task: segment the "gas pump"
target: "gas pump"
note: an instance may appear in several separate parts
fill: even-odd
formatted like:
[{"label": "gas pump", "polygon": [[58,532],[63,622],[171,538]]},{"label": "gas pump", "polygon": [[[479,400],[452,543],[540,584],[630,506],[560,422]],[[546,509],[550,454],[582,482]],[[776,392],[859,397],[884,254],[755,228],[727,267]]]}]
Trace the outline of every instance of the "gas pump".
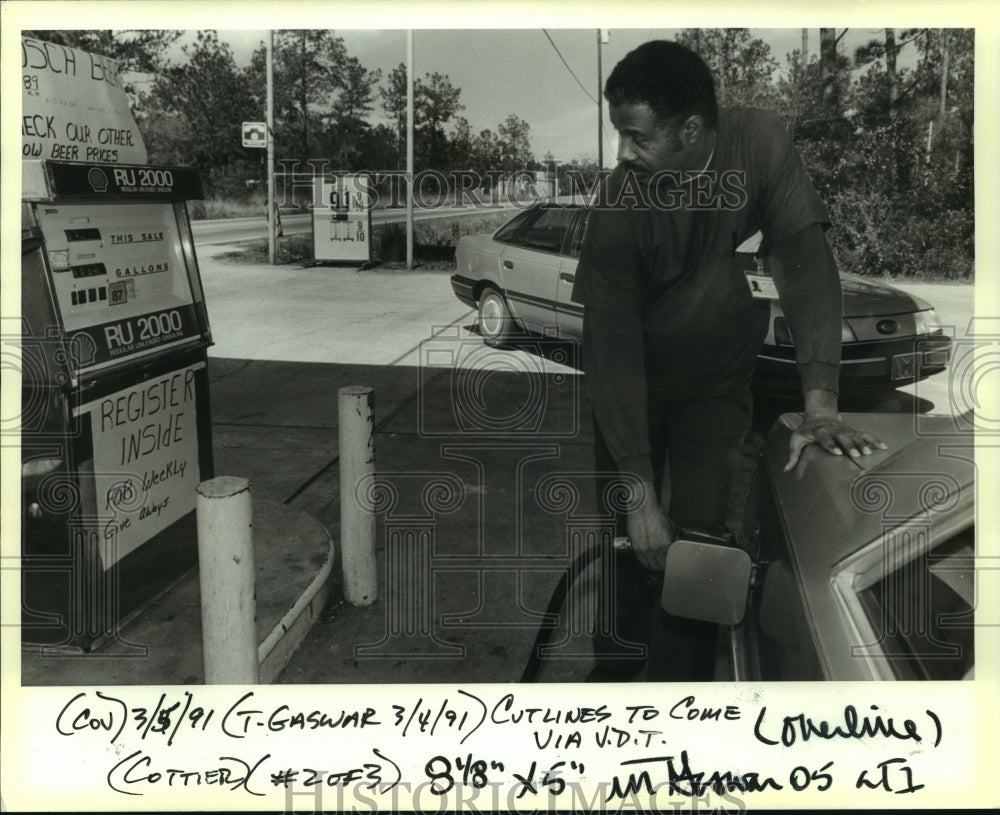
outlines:
[{"label": "gas pump", "polygon": [[22,164],[22,642],[89,650],[118,635],[121,625],[197,564],[195,487],[213,475],[210,404],[206,362],[211,335],[185,202],[202,196],[200,178],[191,168],[26,160]]}]

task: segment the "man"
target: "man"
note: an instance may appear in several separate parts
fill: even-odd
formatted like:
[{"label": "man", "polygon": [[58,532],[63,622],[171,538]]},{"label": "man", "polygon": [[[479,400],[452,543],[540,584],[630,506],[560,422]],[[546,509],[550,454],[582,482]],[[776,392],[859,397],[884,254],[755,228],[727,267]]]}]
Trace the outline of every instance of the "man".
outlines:
[{"label": "man", "polygon": [[[839,276],[823,231],[830,220],[785,129],[772,114],[747,108],[718,110],[711,71],[695,53],[675,43],[655,40],[636,48],[618,64],[605,83],[610,117],[620,137],[619,164],[591,215],[577,273],[573,299],[585,306],[583,353],[585,378],[594,411],[597,470],[632,474],[644,487],[627,511],[627,532],[635,563],[653,575],[661,575],[675,527],[693,524],[721,528],[752,413],[750,386],[754,361],[768,329],[768,300],[756,298],[735,262],[734,248],[760,229],[769,263],[795,342],[805,408],[802,424],[793,436],[787,470],[795,466],[805,445],[815,442],[832,454],[867,455],[883,443],[840,422],[837,406],[842,307]],[[632,601],[617,631],[628,639],[651,637],[648,679],[710,679],[715,626],[668,615],[659,608],[659,593],[635,570],[618,570],[619,599]],[[628,679],[642,664],[599,660],[593,680]],[[660,507],[660,490],[669,484],[669,512]],[[598,637],[594,645],[604,654],[610,642]]]}]

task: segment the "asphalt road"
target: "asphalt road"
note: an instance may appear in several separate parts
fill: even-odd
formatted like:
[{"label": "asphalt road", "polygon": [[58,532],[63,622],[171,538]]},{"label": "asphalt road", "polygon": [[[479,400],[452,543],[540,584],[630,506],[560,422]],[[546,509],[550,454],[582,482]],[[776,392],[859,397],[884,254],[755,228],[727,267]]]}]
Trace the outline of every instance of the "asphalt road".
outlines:
[{"label": "asphalt road", "polygon": [[[190,222],[197,246],[205,246],[267,238],[267,222],[263,216],[197,221]],[[312,216],[308,214],[281,214],[282,231],[285,236],[310,233],[311,229]],[[470,214],[474,211],[470,206],[462,207],[449,207],[414,211],[414,221],[420,221],[450,215]],[[377,224],[406,221],[406,209],[383,209],[372,211],[372,223]],[[515,207],[509,203],[503,206],[477,207],[478,211],[515,211]]]}]

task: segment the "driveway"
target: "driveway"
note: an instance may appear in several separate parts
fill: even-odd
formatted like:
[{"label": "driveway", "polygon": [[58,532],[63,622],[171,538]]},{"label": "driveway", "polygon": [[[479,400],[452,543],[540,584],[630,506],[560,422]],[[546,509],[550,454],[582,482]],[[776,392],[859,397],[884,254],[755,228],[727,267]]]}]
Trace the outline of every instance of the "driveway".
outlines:
[{"label": "driveway", "polygon": [[[377,268],[360,272],[351,267],[278,265],[221,262],[211,247],[202,247],[199,259],[214,341],[210,356],[219,358],[370,365],[417,365],[421,346],[444,332],[468,338],[471,346],[478,347],[478,336],[467,329],[475,323],[475,313],[452,296],[448,280],[450,271],[385,271]],[[944,330],[956,340],[956,364],[949,370],[899,390],[896,409],[911,409],[916,398],[919,412],[963,412],[976,397],[966,356],[973,344],[974,286],[967,284],[893,282],[897,286],[934,304]],[[500,370],[525,370],[576,375],[579,371],[558,362],[516,350],[484,351],[468,357],[477,366]],[[893,409],[882,399],[879,409]]]}]

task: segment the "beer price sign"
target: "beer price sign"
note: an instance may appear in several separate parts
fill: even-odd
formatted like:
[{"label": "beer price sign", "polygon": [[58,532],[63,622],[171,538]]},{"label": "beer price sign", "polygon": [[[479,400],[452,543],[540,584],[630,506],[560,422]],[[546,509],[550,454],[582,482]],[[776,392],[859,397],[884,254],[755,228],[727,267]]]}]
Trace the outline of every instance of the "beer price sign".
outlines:
[{"label": "beer price sign", "polygon": [[119,76],[117,63],[107,57],[29,37],[21,37],[22,86],[22,159],[91,162],[105,164],[146,164],[148,160],[144,143]]}]

